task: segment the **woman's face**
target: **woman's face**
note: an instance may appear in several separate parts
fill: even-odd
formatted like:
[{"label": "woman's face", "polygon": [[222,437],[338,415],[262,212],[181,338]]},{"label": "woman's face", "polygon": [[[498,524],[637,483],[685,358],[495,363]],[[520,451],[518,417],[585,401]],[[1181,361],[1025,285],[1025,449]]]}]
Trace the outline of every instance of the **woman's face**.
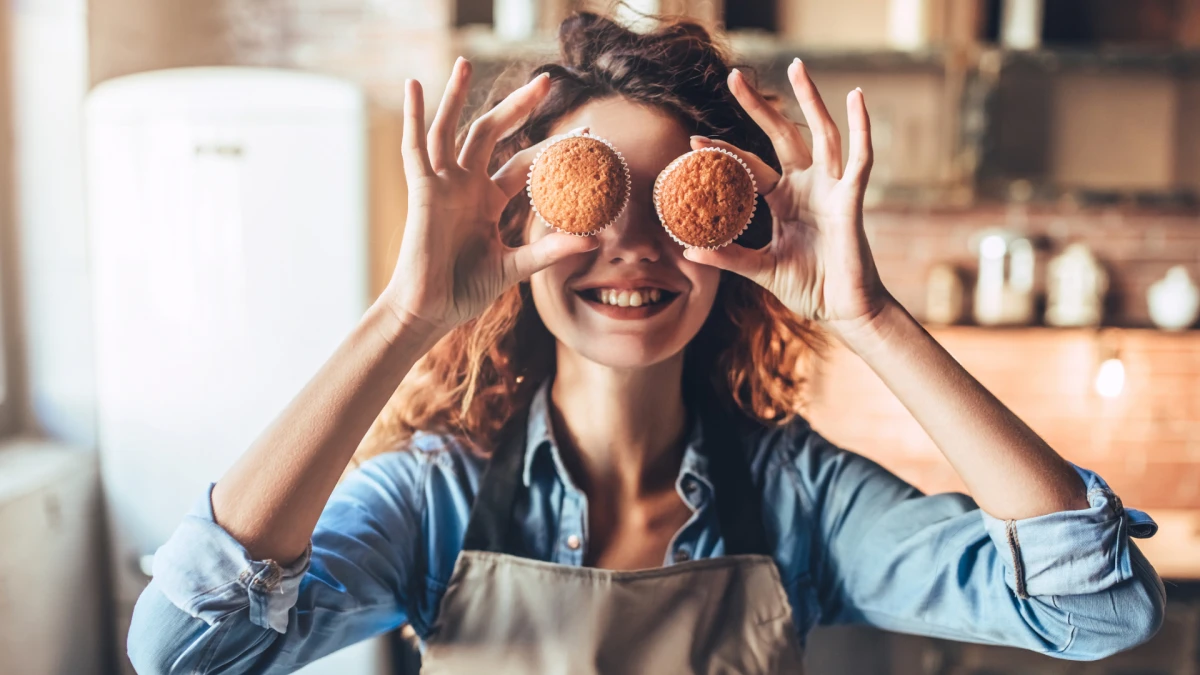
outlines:
[{"label": "woman's face", "polygon": [[[660,110],[616,97],[591,102],[560,120],[551,131],[552,135],[587,126],[593,134],[609,140],[628,162],[632,184],[629,204],[617,221],[597,236],[600,246],[592,252],[575,256],[533,275],[530,281],[534,302],[541,319],[561,345],[598,364],[621,369],[646,367],[679,354],[701,328],[711,309],[719,285],[720,270],[685,260],[682,247],[671,239],[658,220],[652,194],[655,179],[668,163],[690,150],[689,135],[680,123]],[[529,224],[528,241],[535,241],[550,232],[543,221],[535,216]]]}]

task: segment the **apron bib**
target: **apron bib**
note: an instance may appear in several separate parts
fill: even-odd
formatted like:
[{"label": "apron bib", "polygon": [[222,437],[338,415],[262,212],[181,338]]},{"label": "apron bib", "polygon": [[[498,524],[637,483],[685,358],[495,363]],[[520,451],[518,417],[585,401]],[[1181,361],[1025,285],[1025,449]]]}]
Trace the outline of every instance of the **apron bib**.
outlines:
[{"label": "apron bib", "polygon": [[766,546],[759,493],[753,488],[746,460],[730,429],[733,421],[710,405],[702,420],[726,556],[643,570],[621,571],[559,565],[509,555],[507,546],[525,449],[524,415],[493,453],[470,516],[464,542],[422,655],[422,675],[690,673],[709,675],[802,673],[802,655],[784,588]]}]

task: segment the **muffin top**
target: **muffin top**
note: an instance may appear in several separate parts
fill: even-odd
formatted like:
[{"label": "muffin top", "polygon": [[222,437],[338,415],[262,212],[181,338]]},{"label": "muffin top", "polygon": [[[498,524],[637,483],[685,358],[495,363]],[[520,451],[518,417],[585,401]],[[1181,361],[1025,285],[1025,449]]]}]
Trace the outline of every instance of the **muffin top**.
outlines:
[{"label": "muffin top", "polygon": [[628,169],[619,154],[603,141],[590,136],[569,136],[546,147],[534,162],[529,181],[529,192],[532,204],[540,216],[551,226],[569,233],[583,235],[596,233],[614,221],[624,208],[628,195]]},{"label": "muffin top", "polygon": [[736,157],[721,151],[699,150],[688,153],[668,167],[660,177],[655,191],[657,207],[664,226],[682,245],[713,249],[728,244],[744,230],[753,215],[755,204],[755,188],[753,180],[746,167]]}]

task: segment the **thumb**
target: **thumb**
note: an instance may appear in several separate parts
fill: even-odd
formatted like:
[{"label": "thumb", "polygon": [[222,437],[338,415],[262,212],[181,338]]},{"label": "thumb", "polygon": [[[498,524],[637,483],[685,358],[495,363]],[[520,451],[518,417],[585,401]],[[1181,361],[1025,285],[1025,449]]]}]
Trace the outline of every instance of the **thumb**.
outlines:
[{"label": "thumb", "polygon": [[526,280],[533,274],[551,265],[571,256],[595,250],[600,244],[594,236],[580,236],[553,232],[532,243],[508,250],[504,253],[505,259],[504,269],[509,283],[516,283]]},{"label": "thumb", "polygon": [[684,257],[691,261],[729,271],[747,278],[765,287],[770,287],[772,265],[768,249],[755,250],[732,244],[718,249],[687,248],[683,253]]}]

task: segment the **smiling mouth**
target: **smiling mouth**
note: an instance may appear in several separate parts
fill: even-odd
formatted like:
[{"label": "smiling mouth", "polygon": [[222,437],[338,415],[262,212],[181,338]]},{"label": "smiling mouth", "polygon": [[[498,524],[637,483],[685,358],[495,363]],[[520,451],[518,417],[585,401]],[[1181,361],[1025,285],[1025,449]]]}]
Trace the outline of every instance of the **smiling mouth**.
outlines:
[{"label": "smiling mouth", "polygon": [[587,302],[593,308],[608,316],[616,318],[645,318],[656,314],[669,305],[682,294],[657,288],[622,289],[594,288],[577,291],[576,294]]}]

